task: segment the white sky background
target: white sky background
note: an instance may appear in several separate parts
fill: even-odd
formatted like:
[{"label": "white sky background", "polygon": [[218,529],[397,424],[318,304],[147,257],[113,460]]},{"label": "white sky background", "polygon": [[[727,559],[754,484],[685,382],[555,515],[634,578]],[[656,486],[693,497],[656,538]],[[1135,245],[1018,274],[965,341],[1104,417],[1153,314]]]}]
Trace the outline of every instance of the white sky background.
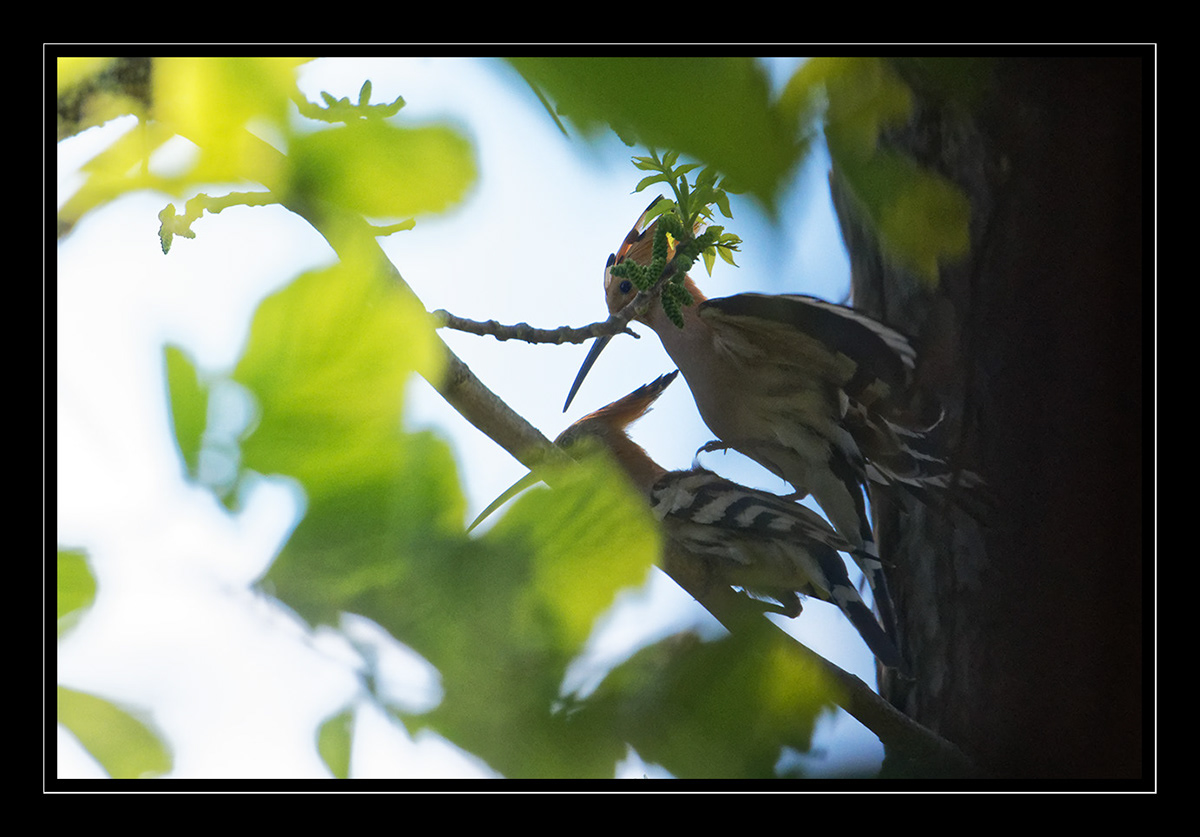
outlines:
[{"label": "white sky background", "polygon": [[[159,250],[157,215],[169,198],[145,193],[128,196],[87,217],[57,249],[57,543],[88,548],[101,587],[94,608],[58,648],[58,682],[146,711],[174,749],[174,777],[321,777],[330,775],[315,751],[315,725],[361,693],[354,673],[355,653],[330,631],[313,637],[281,607],[251,589],[295,523],[296,504],[289,488],[269,480],[251,495],[243,512],[233,519],[204,491],[185,483],[167,418],[161,345],[169,341],[183,346],[204,370],[226,370],[236,361],[257,301],[305,269],[324,263],[332,254],[314,230],[279,207],[230,209],[195,223],[196,239],[175,239],[169,256]],[[429,310],[444,308],[463,317],[539,326],[582,325],[603,319],[602,266],[654,194],[630,192],[642,175],[628,162],[635,150],[612,138],[596,146],[563,137],[525,84],[501,62],[464,59],[337,59],[316,61],[301,70],[301,89],[315,102],[322,90],[354,100],[364,79],[372,80],[374,103],[405,97],[400,122],[452,121],[475,145],[480,180],[455,211],[383,240],[388,254]],[[551,439],[574,420],[674,368],[652,331],[636,325],[643,339],[615,338],[564,416],[561,403],[589,346],[533,346],[441,330],[441,336],[483,382]],[[700,267],[692,275],[710,297],[750,290],[809,293],[840,302],[848,291],[849,269],[824,178],[829,165],[821,148],[781,208],[787,229],[773,228],[749,201],[735,199],[729,228],[744,240],[736,270],[719,260],[711,278]],[[433,735],[410,736],[360,699],[351,775],[361,778],[494,776],[489,767]],[[452,441],[471,519],[525,469],[453,411],[420,378],[414,378],[406,416],[411,426],[432,426]],[[688,468],[696,449],[710,438],[681,379],[633,429],[634,438],[667,468]],[[709,617],[667,578],[657,572],[645,596],[630,598],[642,612],[596,645],[602,658]],[[785,626],[811,648],[873,684],[872,657],[847,621],[832,607],[813,601]],[[820,774],[881,759],[882,749],[872,734],[842,713],[821,724],[807,767]],[[393,690],[415,708],[437,703],[437,675],[361,618],[346,627],[376,643],[396,678]],[[75,188],[78,167],[126,128],[126,122],[92,130],[58,145],[59,203]],[[782,482],[735,454],[708,454],[703,463],[739,481],[782,493]],[[68,733],[59,728],[58,775],[65,778],[105,775]],[[617,776],[664,775],[632,754]],[[768,62],[780,83],[796,67],[796,58]],[[530,274],[528,264],[557,266],[557,273]]]}]

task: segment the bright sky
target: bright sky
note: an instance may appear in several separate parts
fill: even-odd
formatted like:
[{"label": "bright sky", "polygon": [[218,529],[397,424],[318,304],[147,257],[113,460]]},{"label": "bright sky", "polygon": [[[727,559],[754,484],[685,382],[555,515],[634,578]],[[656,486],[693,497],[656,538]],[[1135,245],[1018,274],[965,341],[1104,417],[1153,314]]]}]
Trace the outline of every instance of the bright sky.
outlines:
[{"label": "bright sky", "polygon": [[[294,525],[297,505],[288,487],[268,481],[252,494],[243,513],[232,519],[203,491],[185,483],[167,421],[161,346],[168,341],[184,346],[205,370],[227,370],[237,358],[256,302],[301,271],[330,259],[329,249],[307,224],[278,207],[230,209],[195,223],[196,239],[176,239],[167,257],[159,248],[157,214],[169,199],[162,195],[138,193],[86,218],[57,250],[58,544],[88,548],[101,586],[95,608],[58,649],[58,682],[145,710],[174,747],[175,777],[327,777],[314,746],[315,724],[358,694],[352,649],[331,630],[310,634],[277,603],[250,589]],[[451,120],[475,142],[480,182],[457,210],[384,240],[389,256],[429,310],[444,308],[460,316],[539,326],[583,325],[606,317],[601,286],[603,265],[653,195],[630,192],[642,175],[628,161],[637,152],[614,139],[595,146],[564,138],[520,79],[500,62],[465,59],[337,59],[316,61],[301,72],[301,87],[311,101],[323,90],[353,99],[369,77],[375,103],[405,97],[401,121]],[[615,338],[564,416],[560,407],[588,346],[535,346],[443,331],[441,336],[487,385],[551,439],[576,419],[674,367],[652,333],[643,327],[644,339]],[[718,260],[713,277],[692,274],[710,297],[750,290],[808,293],[840,301],[849,287],[849,269],[829,200],[824,155],[816,155],[782,209],[788,230],[773,229],[749,202],[735,200],[729,228],[745,241],[735,269]],[[352,774],[363,778],[490,776],[490,768],[433,735],[410,735],[360,699]],[[472,517],[525,470],[452,410],[423,381],[415,380],[409,402],[410,424],[434,427],[453,442]],[[597,636],[595,654],[602,659],[696,621],[698,606],[659,573],[644,596],[630,598],[638,615]],[[681,380],[634,429],[634,436],[664,467],[688,468],[696,448],[710,439]],[[873,684],[872,657],[847,621],[833,608],[815,601],[786,627],[814,650]],[[440,693],[434,671],[366,620],[349,619],[343,627],[356,638],[373,643],[395,676],[392,691],[414,708],[434,706]],[[815,773],[879,759],[883,753],[875,737],[845,715],[822,724],[807,764]],[[59,203],[75,188],[79,166],[130,125],[124,120],[58,144]],[[732,453],[707,456],[705,464],[736,480],[781,492],[785,485]],[[59,729],[58,776],[68,778],[104,775],[69,733]],[[631,754],[617,776],[663,775]],[[776,79],[785,79],[797,60],[769,61]],[[556,274],[525,273],[532,252]],[[583,219],[563,209],[588,205]]]}]

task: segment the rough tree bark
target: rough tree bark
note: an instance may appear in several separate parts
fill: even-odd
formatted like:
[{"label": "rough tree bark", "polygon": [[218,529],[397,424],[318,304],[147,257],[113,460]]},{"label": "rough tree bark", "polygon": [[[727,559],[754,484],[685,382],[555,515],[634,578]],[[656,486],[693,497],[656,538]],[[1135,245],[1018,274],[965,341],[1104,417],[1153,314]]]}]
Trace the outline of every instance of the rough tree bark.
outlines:
[{"label": "rough tree bark", "polygon": [[1142,486],[1143,68],[1141,58],[1000,59],[993,64],[984,96],[968,109],[935,93],[914,64],[895,63],[918,99],[909,124],[880,140],[955,181],[972,203],[971,257],[946,269],[936,290],[923,289],[911,276],[887,262],[833,171],[831,181],[851,260],[856,304],[917,336],[924,355],[918,384],[947,407],[946,436],[955,461],[984,475],[997,505],[982,527],[954,508],[930,509],[903,500],[875,499],[882,551],[895,562],[890,575],[914,680],[882,682],[883,695],[910,716],[956,743],[991,777],[1138,779],[1148,769],[1144,751],[1143,588]]}]

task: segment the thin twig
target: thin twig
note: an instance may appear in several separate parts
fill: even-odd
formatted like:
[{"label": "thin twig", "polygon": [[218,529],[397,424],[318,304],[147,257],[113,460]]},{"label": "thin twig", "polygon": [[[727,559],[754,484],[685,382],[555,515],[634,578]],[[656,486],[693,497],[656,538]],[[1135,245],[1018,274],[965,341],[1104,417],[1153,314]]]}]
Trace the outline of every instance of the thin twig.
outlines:
[{"label": "thin twig", "polygon": [[504,325],[495,320],[477,321],[459,317],[439,308],[432,313],[438,327],[444,327],[482,336],[491,336],[502,341],[514,339],[530,343],[548,343],[552,344],[579,343],[598,337],[625,333],[637,337],[641,336],[628,328],[627,322],[614,316],[605,321],[579,327],[564,326],[553,329],[536,328],[524,322],[513,325]]},{"label": "thin twig", "polygon": [[628,334],[638,339],[640,335],[628,328],[628,323],[657,297],[662,287],[672,274],[677,264],[676,257],[667,264],[654,285],[640,292],[619,311],[613,314],[606,320],[579,327],[562,326],[554,329],[537,328],[523,322],[512,325],[502,324],[495,320],[478,321],[459,317],[443,309],[438,309],[432,312],[436,327],[456,330],[481,336],[491,336],[501,341],[513,339],[531,343],[561,344],[566,343],[583,343],[592,338]]}]

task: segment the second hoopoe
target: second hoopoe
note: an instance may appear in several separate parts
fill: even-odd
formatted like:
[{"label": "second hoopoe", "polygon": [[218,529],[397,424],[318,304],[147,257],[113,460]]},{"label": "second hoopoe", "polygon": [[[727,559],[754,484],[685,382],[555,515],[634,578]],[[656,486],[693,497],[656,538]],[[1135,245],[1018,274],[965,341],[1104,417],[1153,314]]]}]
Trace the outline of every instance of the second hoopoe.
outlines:
[{"label": "second hoopoe", "polygon": [[[840,552],[846,552],[865,562],[878,562],[845,540],[817,514],[805,506],[726,480],[704,469],[667,471],[628,436],[627,427],[646,413],[679,372],[672,372],[575,422],[556,439],[556,444],[568,450],[582,441],[593,440],[608,450],[637,489],[646,497],[663,530],[665,548],[686,560],[702,563],[705,574],[714,583],[736,587],[777,602],[779,612],[794,617],[801,612],[800,597],[806,595],[835,604],[850,621],[876,657],[887,667],[904,668],[897,647],[851,583]],[[480,520],[512,494],[508,492],[480,516]]]}]

